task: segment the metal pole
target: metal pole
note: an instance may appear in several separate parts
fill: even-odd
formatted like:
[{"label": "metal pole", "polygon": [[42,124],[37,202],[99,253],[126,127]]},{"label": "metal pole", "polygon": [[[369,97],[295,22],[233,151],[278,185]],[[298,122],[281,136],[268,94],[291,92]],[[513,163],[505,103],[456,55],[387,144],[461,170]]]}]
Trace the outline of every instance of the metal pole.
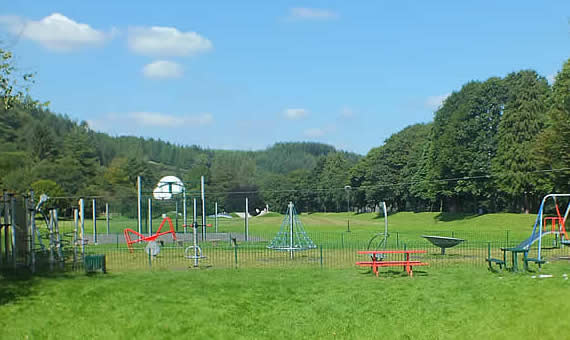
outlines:
[{"label": "metal pole", "polygon": [[[199,264],[198,257],[198,251],[197,232],[197,222],[193,222],[192,227],[193,231],[193,235],[194,253],[194,267],[198,267],[198,262]],[[194,200],[194,204],[196,201],[197,200]]]},{"label": "metal pole", "polygon": [[97,236],[97,232],[96,213],[96,201],[94,198],[92,201],[92,210],[93,228],[94,240],[94,244],[96,244],[98,243]]},{"label": "metal pole", "polygon": [[50,271],[53,271],[54,257],[53,250],[54,246],[53,235],[53,231],[54,215],[53,217],[54,210],[50,210],[49,213],[48,235],[49,237],[49,261]]},{"label": "metal pole", "polygon": [[541,241],[542,237],[543,219],[543,211],[545,202],[548,197],[548,195],[544,197],[544,198],[539,209],[538,215],[539,221],[539,237],[538,242],[537,259],[541,261]]},{"label": "metal pole", "polygon": [[178,214],[179,214],[178,199],[176,199],[175,204],[175,229],[177,233],[178,231],[178,219],[179,221]]},{"label": "metal pole", "polygon": [[77,247],[78,233],[79,213],[78,209],[75,209],[73,210],[74,214],[74,237],[73,242],[74,256],[74,260],[73,262],[75,267],[77,259]]},{"label": "metal pole", "polygon": [[[7,191],[3,190],[2,204],[4,208],[4,219],[3,224],[7,224],[8,222],[8,204]],[[2,230],[3,228],[0,224],[0,264],[4,263],[3,262],[4,255],[2,251]],[[7,232],[8,228],[4,229],[4,239],[7,241],[7,236],[8,236]],[[8,249],[4,249],[4,251],[7,256],[7,250]],[[7,247],[7,242],[6,243],[5,241],[5,248]],[[1,221],[1,216],[0,219]]]},{"label": "metal pole", "polygon": [[205,193],[204,176],[201,176],[201,192],[202,212],[202,239],[205,240],[206,238],[206,218],[205,199]]},{"label": "metal pole", "polygon": [[247,243],[248,239],[248,233],[249,229],[248,220],[248,199],[246,196],[245,201],[245,240]]},{"label": "metal pole", "polygon": [[152,200],[150,197],[148,200],[148,234],[149,236],[152,235]]},{"label": "metal pole", "polygon": [[292,202],[289,203],[289,207],[290,233],[290,258],[293,259],[293,208],[294,206]]},{"label": "metal pole", "polygon": [[[4,215],[4,221],[0,215],[0,240],[4,242],[3,249],[0,243],[0,265],[5,261],[7,264],[8,260],[9,240],[9,215],[10,217],[9,206],[10,206],[9,201],[7,197],[7,193],[4,189],[3,194],[2,203]],[[4,237],[2,237],[2,230],[4,230]]]},{"label": "metal pole", "polygon": [[384,241],[384,249],[386,249],[386,246],[388,234],[388,227],[387,210],[385,201],[382,202],[383,206],[384,216],[385,224]]},{"label": "metal pole", "polygon": [[141,176],[137,176],[137,223],[138,231],[141,235],[142,233],[142,183]]},{"label": "metal pole", "polygon": [[[193,198],[193,217],[192,226],[193,228],[197,228],[197,202],[196,198]],[[197,230],[194,232],[197,233]]]},{"label": "metal pole", "polygon": [[350,214],[349,216],[350,210],[350,193],[351,187],[350,185],[346,185],[344,188],[346,192],[347,196],[347,232],[350,232]]},{"label": "metal pole", "polygon": [[110,233],[110,222],[109,209],[109,205],[110,204],[106,203],[105,208],[106,221],[107,227],[107,235],[111,234]]},{"label": "metal pole", "polygon": [[31,237],[30,241],[31,263],[31,269],[32,273],[35,273],[35,265],[36,261],[35,256],[35,245],[36,235],[35,214],[36,214],[34,198],[34,191],[30,189],[30,197],[29,201],[30,207],[30,221]]},{"label": "metal pole", "polygon": [[188,226],[187,221],[187,207],[186,192],[184,188],[183,195],[183,225],[184,233],[186,233],[187,227]]},{"label": "metal pole", "polygon": [[13,267],[16,268],[16,226],[15,221],[16,217],[15,210],[15,203],[16,199],[12,194],[11,199],[11,210],[10,208],[11,216],[11,247],[12,257]]},{"label": "metal pole", "polygon": [[84,258],[85,254],[85,227],[84,222],[85,218],[84,217],[85,207],[84,200],[82,197],[79,202],[80,204],[80,213],[81,233],[81,251],[82,259]]},{"label": "metal pole", "polygon": [[61,238],[59,230],[58,217],[58,213],[57,209],[53,209],[54,219],[54,229],[56,237],[56,244],[58,259],[60,264],[60,268],[62,268],[63,270],[64,265],[64,261],[61,246]]},{"label": "metal pole", "polygon": [[218,233],[218,204],[219,203],[215,202],[215,232]]}]

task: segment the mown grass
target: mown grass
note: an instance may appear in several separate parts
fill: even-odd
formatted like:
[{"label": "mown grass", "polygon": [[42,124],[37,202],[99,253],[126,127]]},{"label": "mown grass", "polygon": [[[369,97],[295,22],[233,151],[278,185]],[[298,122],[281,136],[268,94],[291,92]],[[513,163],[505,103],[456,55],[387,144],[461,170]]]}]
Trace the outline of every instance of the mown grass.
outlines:
[{"label": "mown grass", "polygon": [[[489,237],[504,238],[507,230],[511,239],[522,240],[530,235],[536,215],[504,213],[477,215],[423,212],[425,213],[402,212],[388,216],[389,232],[393,235],[397,234],[406,240],[418,239],[422,234],[429,233],[455,233],[472,235],[478,239],[481,234]],[[367,241],[373,233],[384,232],[384,218],[374,213],[355,214],[351,213],[314,213],[300,215],[301,221],[308,232],[346,232],[350,223],[350,231],[357,237]],[[277,232],[283,220],[283,215],[272,213],[268,216],[253,217],[249,219],[249,232],[254,235],[272,233]],[[244,233],[244,220],[237,217],[231,219],[219,218],[218,222],[219,232]],[[137,230],[137,220],[128,218],[117,216],[110,219],[110,233],[121,233],[126,227]],[[104,219],[98,219],[97,224],[98,233],[103,234],[108,230]],[[89,234],[93,233],[93,221],[86,218],[85,225],[85,231]],[[60,225],[62,230],[68,231],[72,230],[72,221],[62,221]],[[157,229],[163,218],[155,218],[153,222],[153,230]],[[183,232],[183,221],[179,218],[178,225],[178,230]],[[207,223],[214,224],[214,219],[208,218]],[[206,232],[213,232],[214,228],[210,226]],[[143,221],[143,227],[146,228],[146,221]],[[37,222],[41,229],[43,224]]]},{"label": "mown grass", "polygon": [[464,268],[457,266],[416,270],[412,280],[398,271],[383,271],[379,279],[362,269],[354,268],[342,270],[296,269],[290,270],[266,269],[159,271],[86,276],[79,275],[27,278],[0,277],[0,320],[1,338],[11,339],[70,338],[126,338],[163,339],[186,338],[207,339],[325,338],[446,339],[470,338],[477,339],[558,339],[565,336],[562,317],[570,312],[570,282],[561,275],[570,272],[568,262],[549,263],[541,274],[553,274],[554,278],[532,279],[530,274],[492,273],[482,268]]}]

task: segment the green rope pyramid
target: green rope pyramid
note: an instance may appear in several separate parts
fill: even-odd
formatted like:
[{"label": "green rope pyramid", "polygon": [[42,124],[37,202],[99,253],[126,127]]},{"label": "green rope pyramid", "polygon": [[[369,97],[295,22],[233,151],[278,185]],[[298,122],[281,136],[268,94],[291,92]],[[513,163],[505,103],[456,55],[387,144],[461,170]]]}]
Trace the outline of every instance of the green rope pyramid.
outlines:
[{"label": "green rope pyramid", "polygon": [[317,247],[306,233],[292,202],[289,202],[287,213],[277,234],[267,247],[270,249],[285,251],[294,251],[312,249]]}]

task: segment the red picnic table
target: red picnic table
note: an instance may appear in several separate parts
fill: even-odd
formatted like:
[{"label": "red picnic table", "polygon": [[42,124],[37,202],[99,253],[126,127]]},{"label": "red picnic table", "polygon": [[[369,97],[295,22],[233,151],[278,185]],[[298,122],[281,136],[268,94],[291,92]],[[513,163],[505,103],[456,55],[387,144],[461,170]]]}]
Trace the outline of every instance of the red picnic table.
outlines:
[{"label": "red picnic table", "polygon": [[[357,254],[367,254],[371,255],[371,261],[366,261],[356,262],[356,265],[363,266],[371,267],[373,272],[375,273],[378,278],[379,275],[378,268],[381,267],[402,266],[409,276],[413,278],[413,266],[425,266],[430,264],[419,261],[410,261],[410,254],[426,253],[426,250],[368,250],[366,251],[358,251]],[[390,260],[386,261],[381,258],[377,256],[379,254],[405,254],[405,260],[395,261]]]}]

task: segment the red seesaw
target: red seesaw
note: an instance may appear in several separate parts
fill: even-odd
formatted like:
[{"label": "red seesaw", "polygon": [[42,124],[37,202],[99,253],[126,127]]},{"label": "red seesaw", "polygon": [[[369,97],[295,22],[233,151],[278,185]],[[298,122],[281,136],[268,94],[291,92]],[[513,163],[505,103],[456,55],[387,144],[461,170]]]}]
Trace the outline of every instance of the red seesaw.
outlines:
[{"label": "red seesaw", "polygon": [[[176,240],[176,234],[173,225],[172,221],[169,217],[165,217],[159,227],[155,234],[149,236],[145,236],[132,229],[128,228],[124,229],[124,236],[128,247],[131,253],[133,252],[132,244],[142,242],[149,242],[154,241],[160,236],[168,234],[172,234],[173,239]],[[170,231],[161,232],[161,230],[164,225],[167,220],[170,227]],[[133,234],[139,237],[138,239],[132,240],[130,234]]]}]

